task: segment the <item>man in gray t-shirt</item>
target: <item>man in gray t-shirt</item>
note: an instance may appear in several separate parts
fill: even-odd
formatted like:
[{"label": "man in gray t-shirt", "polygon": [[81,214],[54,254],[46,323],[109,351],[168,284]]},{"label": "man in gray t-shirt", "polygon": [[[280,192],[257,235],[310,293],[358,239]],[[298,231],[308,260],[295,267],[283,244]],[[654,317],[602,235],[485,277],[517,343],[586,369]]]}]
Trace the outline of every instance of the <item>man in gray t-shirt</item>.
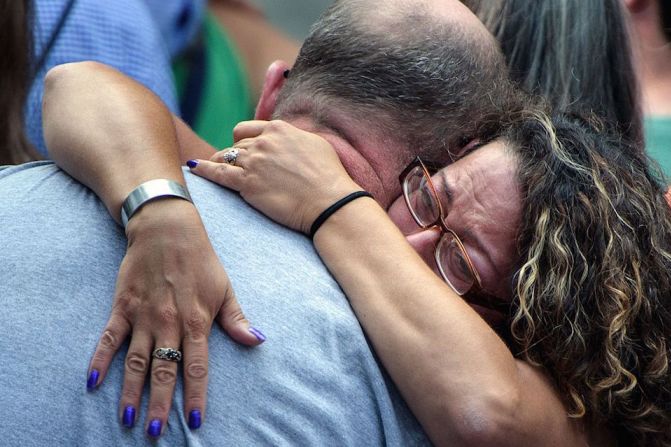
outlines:
[{"label": "man in gray t-shirt", "polygon": [[[167,425],[159,443],[221,445],[410,445],[427,443],[427,438],[381,370],[344,295],[324,267],[307,238],[273,224],[229,192],[186,173],[188,186],[216,251],[224,264],[246,315],[264,331],[269,340],[253,350],[236,345],[215,327],[210,337],[207,422],[197,432],[187,429],[180,381]],[[478,133],[479,118],[505,112],[506,96],[504,66],[493,41],[481,25],[463,21],[465,8],[456,0],[387,1],[383,11],[362,0],[338,1],[314,27],[287,79],[271,70],[256,115],[265,120],[271,115],[323,136],[333,144],[350,174],[386,208],[400,192],[396,175],[418,154],[427,160],[446,162],[448,149],[456,150]],[[95,393],[86,394],[83,384],[91,355],[109,314],[117,272],[125,251],[125,238],[94,194],[50,164],[45,162],[0,170],[0,212],[3,229],[0,239],[3,255],[0,276],[0,327],[4,328],[0,354],[0,432],[8,445],[112,445],[138,442],[145,437],[144,430],[122,430],[117,413],[125,350],[117,355],[104,382]]]},{"label": "man in gray t-shirt", "polygon": [[[348,302],[319,259],[308,238],[275,224],[246,205],[236,194],[186,172],[188,186],[218,255],[225,265],[243,308],[264,331],[269,340],[258,348],[242,348],[215,327],[210,337],[210,371],[207,422],[197,431],[189,430],[183,414],[182,390],[179,383],[168,425],[159,443],[166,445],[413,445],[427,442],[423,432],[380,370]],[[94,194],[49,162],[39,162],[0,170],[0,207],[3,225],[0,242],[3,252],[0,274],[0,326],[3,332],[0,347],[0,444],[14,446],[139,444],[146,436],[143,430],[125,430],[116,422],[125,348],[117,355],[104,384],[94,393],[88,393],[83,385],[91,354],[109,314],[118,267],[127,247],[124,234]],[[235,228],[236,236],[230,238],[230,229]]]}]

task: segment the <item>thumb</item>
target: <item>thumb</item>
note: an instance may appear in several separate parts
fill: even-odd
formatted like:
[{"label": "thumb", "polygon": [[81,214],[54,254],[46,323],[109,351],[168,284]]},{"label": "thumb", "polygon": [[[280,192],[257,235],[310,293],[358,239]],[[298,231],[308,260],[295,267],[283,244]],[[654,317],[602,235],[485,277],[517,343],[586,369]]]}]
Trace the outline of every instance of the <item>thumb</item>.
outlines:
[{"label": "thumb", "polygon": [[189,160],[187,163],[192,173],[207,179],[220,185],[236,191],[240,191],[242,185],[243,171],[242,167],[234,166],[229,164],[206,160]]},{"label": "thumb", "polygon": [[231,288],[226,291],[226,297],[216,317],[217,322],[232,339],[241,344],[248,346],[255,346],[263,343],[266,339],[265,335],[258,329],[250,325],[243,312]]}]

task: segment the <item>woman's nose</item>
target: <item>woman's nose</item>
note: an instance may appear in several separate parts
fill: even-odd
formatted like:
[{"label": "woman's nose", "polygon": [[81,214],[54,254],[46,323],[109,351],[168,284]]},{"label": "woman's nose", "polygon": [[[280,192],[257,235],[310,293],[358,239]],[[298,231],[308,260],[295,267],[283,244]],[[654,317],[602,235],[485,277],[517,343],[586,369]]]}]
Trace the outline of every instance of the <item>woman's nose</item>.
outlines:
[{"label": "woman's nose", "polygon": [[436,265],[434,253],[435,253],[435,248],[441,235],[440,227],[435,226],[427,229],[422,229],[406,236],[407,240],[410,244],[420,256],[432,269],[438,273],[437,265]]}]

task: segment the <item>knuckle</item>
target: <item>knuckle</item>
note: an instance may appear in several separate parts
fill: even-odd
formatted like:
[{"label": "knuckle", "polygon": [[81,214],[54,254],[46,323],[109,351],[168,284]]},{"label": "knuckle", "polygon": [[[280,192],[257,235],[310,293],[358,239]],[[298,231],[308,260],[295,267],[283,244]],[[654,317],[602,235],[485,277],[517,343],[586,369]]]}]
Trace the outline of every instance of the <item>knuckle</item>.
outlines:
[{"label": "knuckle", "polygon": [[152,378],[154,382],[163,385],[168,385],[174,383],[176,380],[176,372],[174,367],[167,365],[156,365],[152,370]]},{"label": "knuckle", "polygon": [[137,306],[139,302],[139,298],[137,294],[132,290],[124,290],[117,294],[113,305],[112,310],[117,312],[123,315],[129,315]]},{"label": "knuckle", "polygon": [[103,333],[100,340],[100,346],[101,350],[106,351],[113,351],[117,349],[120,343],[120,337],[113,328],[107,328]]},{"label": "knuckle", "polygon": [[171,325],[175,324],[178,320],[179,316],[179,312],[177,308],[173,305],[163,305],[158,311],[158,318],[160,322],[166,325]]},{"label": "knuckle", "polygon": [[[262,136],[257,137],[254,144],[255,148],[262,150],[266,149],[270,147],[270,142],[268,138],[266,136],[262,135]],[[258,154],[259,156],[258,152],[252,152],[254,153],[250,153],[248,159],[253,161],[258,159]],[[256,155],[257,156],[255,159],[254,155]]]},{"label": "knuckle", "polygon": [[184,366],[184,371],[185,375],[188,379],[195,380],[201,380],[206,379],[208,375],[208,371],[207,362],[202,359],[194,359]]},{"label": "knuckle", "polygon": [[143,376],[146,375],[147,370],[149,362],[147,357],[139,353],[134,352],[128,354],[125,361],[125,367],[126,373]]},{"label": "knuckle", "polygon": [[272,132],[276,132],[284,130],[287,126],[286,122],[282,120],[272,120],[268,125],[268,130]]},{"label": "knuckle", "polygon": [[203,338],[207,334],[209,325],[207,317],[203,315],[199,312],[195,311],[185,320],[184,325],[185,335],[191,339],[196,340]]},{"label": "knuckle", "polygon": [[238,322],[243,321],[246,319],[240,307],[236,305],[232,305],[227,308],[227,309],[225,313],[226,317],[226,319],[230,320],[233,322]]}]

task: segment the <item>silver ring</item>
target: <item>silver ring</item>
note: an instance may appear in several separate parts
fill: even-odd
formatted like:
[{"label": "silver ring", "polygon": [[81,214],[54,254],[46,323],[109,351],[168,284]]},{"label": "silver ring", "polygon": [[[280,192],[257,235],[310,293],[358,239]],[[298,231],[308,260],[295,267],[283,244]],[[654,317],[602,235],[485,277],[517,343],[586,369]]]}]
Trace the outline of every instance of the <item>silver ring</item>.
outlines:
[{"label": "silver ring", "polygon": [[234,166],[236,165],[237,158],[239,154],[239,149],[237,148],[230,148],[232,149],[225,150],[223,154],[223,158],[226,163],[231,165]]},{"label": "silver ring", "polygon": [[176,362],[181,362],[182,358],[182,353],[178,350],[170,348],[158,348],[153,351],[152,357],[159,359]]}]

